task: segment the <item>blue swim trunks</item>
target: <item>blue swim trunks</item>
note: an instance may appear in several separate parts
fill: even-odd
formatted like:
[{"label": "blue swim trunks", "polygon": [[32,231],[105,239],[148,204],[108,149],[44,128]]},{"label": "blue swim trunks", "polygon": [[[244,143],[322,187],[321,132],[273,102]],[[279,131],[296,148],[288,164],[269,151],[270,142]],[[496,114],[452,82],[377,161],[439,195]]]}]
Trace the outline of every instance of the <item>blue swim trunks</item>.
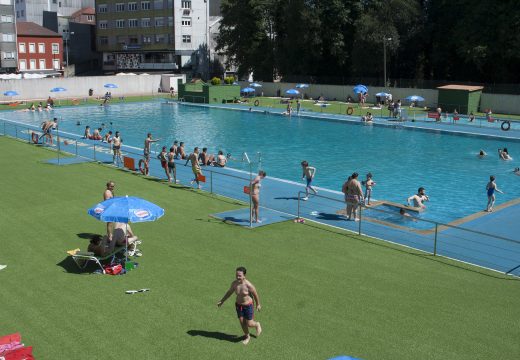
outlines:
[{"label": "blue swim trunks", "polygon": [[311,186],[313,178],[308,178],[307,176],[306,181],[307,187]]},{"label": "blue swim trunks", "polygon": [[236,308],[237,315],[240,319],[242,317],[248,320],[252,320],[254,316],[254,312],[253,303],[252,301],[250,304],[245,305],[235,304]]}]

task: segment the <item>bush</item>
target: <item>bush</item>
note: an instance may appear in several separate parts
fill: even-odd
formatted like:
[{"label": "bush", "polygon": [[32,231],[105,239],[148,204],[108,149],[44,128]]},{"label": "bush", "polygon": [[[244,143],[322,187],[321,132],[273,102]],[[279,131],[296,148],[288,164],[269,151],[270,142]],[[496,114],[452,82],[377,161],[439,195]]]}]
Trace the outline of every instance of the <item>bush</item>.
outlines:
[{"label": "bush", "polygon": [[234,80],[235,80],[234,77],[231,76],[229,77],[224,78],[224,83],[230,85],[228,84],[233,84]]},{"label": "bush", "polygon": [[220,85],[221,83],[221,79],[217,77],[215,77],[211,79],[211,84],[214,85]]}]

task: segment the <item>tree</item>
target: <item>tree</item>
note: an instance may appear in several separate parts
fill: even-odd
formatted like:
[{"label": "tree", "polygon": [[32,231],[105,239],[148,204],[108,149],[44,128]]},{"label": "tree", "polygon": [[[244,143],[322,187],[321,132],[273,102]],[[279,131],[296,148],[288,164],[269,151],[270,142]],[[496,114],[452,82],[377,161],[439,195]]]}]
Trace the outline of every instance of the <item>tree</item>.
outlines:
[{"label": "tree", "polygon": [[272,11],[277,0],[224,0],[221,5],[222,19],[220,27],[220,33],[217,39],[217,50],[227,56],[228,63],[237,66],[239,76],[244,76],[250,72],[254,73],[256,79],[268,81],[273,80],[274,66],[274,41]]}]

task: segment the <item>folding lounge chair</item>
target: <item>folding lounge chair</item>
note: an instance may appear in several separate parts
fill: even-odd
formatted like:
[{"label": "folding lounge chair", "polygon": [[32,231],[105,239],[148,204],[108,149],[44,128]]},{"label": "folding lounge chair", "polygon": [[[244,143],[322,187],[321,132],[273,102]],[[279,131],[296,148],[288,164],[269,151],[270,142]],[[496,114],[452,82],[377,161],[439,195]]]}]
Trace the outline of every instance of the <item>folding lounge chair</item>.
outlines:
[{"label": "folding lounge chair", "polygon": [[96,263],[100,268],[105,275],[105,272],[102,263],[103,262],[111,258],[115,258],[118,253],[126,251],[123,245],[122,247],[117,247],[110,253],[103,256],[97,256],[92,252],[82,252],[82,251],[75,253],[72,257],[74,261],[80,269],[85,269],[89,262],[92,261]]}]

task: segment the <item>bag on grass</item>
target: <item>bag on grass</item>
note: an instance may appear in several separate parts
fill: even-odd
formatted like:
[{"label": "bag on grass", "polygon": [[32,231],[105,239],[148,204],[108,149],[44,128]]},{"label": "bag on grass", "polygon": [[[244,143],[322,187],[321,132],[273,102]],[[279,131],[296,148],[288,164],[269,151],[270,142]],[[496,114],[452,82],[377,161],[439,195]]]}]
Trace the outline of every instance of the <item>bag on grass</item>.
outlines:
[{"label": "bag on grass", "polygon": [[122,265],[120,264],[116,265],[109,265],[104,268],[106,274],[111,275],[118,275],[122,270]]},{"label": "bag on grass", "polygon": [[28,346],[30,347],[26,347],[11,351],[8,352],[3,355],[3,359],[8,360],[34,360],[34,358],[32,354],[32,346]]}]

